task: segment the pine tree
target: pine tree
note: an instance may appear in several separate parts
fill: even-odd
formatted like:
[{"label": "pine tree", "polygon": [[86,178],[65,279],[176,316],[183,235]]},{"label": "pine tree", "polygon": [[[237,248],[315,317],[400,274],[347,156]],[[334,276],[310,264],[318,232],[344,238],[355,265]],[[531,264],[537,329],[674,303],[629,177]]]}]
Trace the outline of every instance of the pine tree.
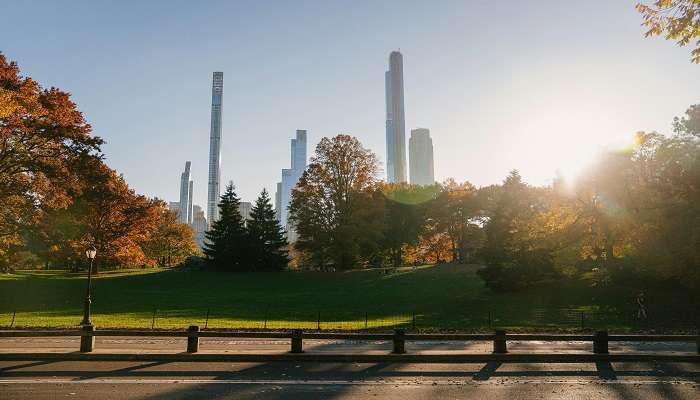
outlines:
[{"label": "pine tree", "polygon": [[287,253],[287,248],[288,244],[284,235],[284,231],[276,217],[267,191],[264,188],[251,211],[247,226],[250,239],[249,242],[251,246],[251,268],[261,270],[280,270],[285,268],[289,261]]},{"label": "pine tree", "polygon": [[248,268],[249,261],[246,229],[239,209],[240,201],[235,192],[235,187],[230,182],[219,203],[219,220],[213,221],[211,230],[206,232],[206,241],[204,251],[208,265],[216,268],[237,271]]}]

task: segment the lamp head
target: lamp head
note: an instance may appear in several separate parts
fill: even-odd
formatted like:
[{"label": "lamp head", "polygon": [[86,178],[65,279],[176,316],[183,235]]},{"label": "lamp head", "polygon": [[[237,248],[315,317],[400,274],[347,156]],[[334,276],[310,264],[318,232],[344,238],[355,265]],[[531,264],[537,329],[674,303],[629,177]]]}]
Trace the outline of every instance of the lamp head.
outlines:
[{"label": "lamp head", "polygon": [[91,247],[87,249],[85,253],[88,259],[92,260],[95,258],[97,250],[96,249],[94,246],[91,246]]}]

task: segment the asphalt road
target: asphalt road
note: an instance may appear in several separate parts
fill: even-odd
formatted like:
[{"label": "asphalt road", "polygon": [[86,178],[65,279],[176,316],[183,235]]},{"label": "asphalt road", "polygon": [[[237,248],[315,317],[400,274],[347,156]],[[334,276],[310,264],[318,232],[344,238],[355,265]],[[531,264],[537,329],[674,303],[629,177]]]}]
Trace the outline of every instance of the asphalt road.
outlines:
[{"label": "asphalt road", "polygon": [[[112,362],[0,361],[0,399],[60,399],[64,398],[109,400],[124,399],[312,399],[432,399],[455,398],[492,399],[694,399],[700,398],[700,364],[684,363],[510,364],[489,363],[479,364],[297,363],[281,362],[262,363],[148,362]],[[96,348],[101,352],[179,352],[184,350],[184,340],[167,338],[98,338]],[[220,340],[202,339],[203,351],[260,352],[284,352],[289,350],[288,340]],[[76,351],[78,342],[72,338],[0,339],[0,359],[3,352]],[[315,341],[304,345],[308,352],[388,352],[392,344],[384,342],[366,343]],[[431,342],[409,345],[409,351],[486,352],[491,350],[489,342],[464,344]],[[511,350],[589,352],[590,343],[509,343]],[[695,352],[694,344],[678,343],[636,346],[620,342],[616,351],[641,350]]]}]

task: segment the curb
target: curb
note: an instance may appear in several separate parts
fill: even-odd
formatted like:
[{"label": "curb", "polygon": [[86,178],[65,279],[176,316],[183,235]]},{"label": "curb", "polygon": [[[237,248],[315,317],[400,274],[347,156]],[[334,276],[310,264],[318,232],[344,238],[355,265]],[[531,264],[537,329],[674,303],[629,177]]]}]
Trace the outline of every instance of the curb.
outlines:
[{"label": "curb", "polygon": [[478,363],[491,362],[514,363],[580,363],[603,362],[638,362],[647,361],[700,363],[700,355],[692,354],[560,354],[553,353],[523,354],[514,353],[504,354],[457,354],[453,355],[443,354],[320,354],[306,353],[296,354],[292,353],[272,354],[213,354],[189,353],[151,354],[107,353],[101,354],[73,352],[69,353],[0,353],[0,361],[159,361],[182,362],[311,362],[322,363],[326,362],[341,363]]}]

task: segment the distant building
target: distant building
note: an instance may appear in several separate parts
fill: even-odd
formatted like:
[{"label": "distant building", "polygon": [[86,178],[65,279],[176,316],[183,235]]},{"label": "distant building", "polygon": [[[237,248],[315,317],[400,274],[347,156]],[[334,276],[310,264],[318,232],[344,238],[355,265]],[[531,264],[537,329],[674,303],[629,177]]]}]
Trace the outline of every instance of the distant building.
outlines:
[{"label": "distant building", "polygon": [[277,220],[281,222],[281,203],[282,183],[280,182],[279,181],[276,185],[275,200],[275,215]]},{"label": "distant building", "polygon": [[403,76],[403,61],[402,54],[396,50],[390,53],[389,64],[389,71],[385,72],[386,119],[387,175],[387,182],[392,183],[399,183],[407,181],[406,167],[405,132],[404,91]]},{"label": "distant building", "polygon": [[252,208],[252,203],[250,202],[240,202],[239,205],[239,212],[244,220],[244,224],[248,225],[247,224],[247,220],[250,219],[250,215]]},{"label": "distant building", "polygon": [[294,241],[295,237],[293,229],[288,220],[288,207],[290,203],[292,190],[298,182],[306,167],[307,153],[307,134],[306,130],[297,130],[295,139],[291,139],[291,168],[287,169],[282,169],[282,178],[281,182],[277,183],[277,190],[275,194],[275,208],[278,219],[287,232],[287,237],[289,241]]},{"label": "distant building", "polygon": [[209,161],[208,184],[207,215],[208,223],[211,224],[218,219],[218,205],[220,194],[220,174],[221,152],[222,128],[223,83],[223,72],[213,72],[212,93],[211,116],[210,142]]},{"label": "distant building", "polygon": [[176,217],[179,222],[179,202],[169,202],[168,205],[168,209],[172,211],[176,216]]},{"label": "distant building", "polygon": [[434,173],[433,145],[429,130],[424,128],[412,129],[409,141],[410,180],[410,184],[423,185],[430,185],[435,184]]},{"label": "distant building", "polygon": [[191,216],[192,208],[192,197],[193,183],[191,180],[191,162],[187,161],[185,165],[185,171],[181,174],[180,187],[179,216],[180,223],[189,224],[192,220]]},{"label": "distant building", "polygon": [[208,228],[207,220],[204,212],[202,208],[197,205],[193,205],[193,218],[191,226],[194,234],[195,243],[199,249],[203,249],[206,237],[205,238],[205,234]]}]

